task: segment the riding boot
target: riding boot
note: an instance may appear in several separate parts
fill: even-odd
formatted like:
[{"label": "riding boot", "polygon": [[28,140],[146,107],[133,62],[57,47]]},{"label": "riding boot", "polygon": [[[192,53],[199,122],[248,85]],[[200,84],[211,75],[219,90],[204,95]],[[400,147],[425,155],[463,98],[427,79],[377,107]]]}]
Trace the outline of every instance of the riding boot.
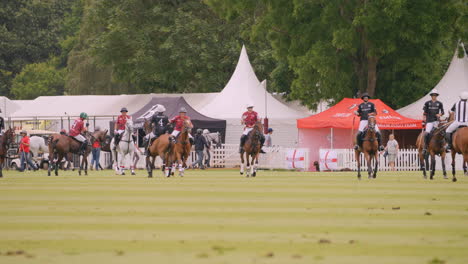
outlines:
[{"label": "riding boot", "polygon": [[136,135],[132,135],[133,142],[136,143],[137,141],[137,136]]},{"label": "riding boot", "polygon": [[82,143],[80,147],[79,153],[80,155],[84,155],[86,148],[88,144],[87,140],[86,140],[83,142]]},{"label": "riding boot", "polygon": [[377,139],[379,148],[378,147],[379,151],[383,151],[384,150],[384,146],[382,144],[382,136],[380,132],[376,132]]},{"label": "riding boot", "polygon": [[452,133],[446,132],[445,138],[447,142],[446,152],[451,152],[449,151],[453,148],[452,141]]},{"label": "riding boot", "polygon": [[261,133],[260,140],[261,145],[260,152],[260,153],[265,154],[266,152],[262,150],[265,140],[265,136],[262,134]]},{"label": "riding boot", "polygon": [[192,146],[194,143],[194,139],[190,137],[189,136],[189,141]]},{"label": "riding boot", "polygon": [[242,135],[240,139],[240,144],[239,153],[242,153],[243,151],[243,147],[245,143],[247,137],[246,135]]},{"label": "riding boot", "polygon": [[362,132],[360,131],[359,130],[356,136],[356,145],[354,147],[355,150],[358,150],[362,145]]},{"label": "riding boot", "polygon": [[114,150],[116,150],[116,148],[118,145],[120,141],[120,133],[119,135],[118,133],[114,135]]}]

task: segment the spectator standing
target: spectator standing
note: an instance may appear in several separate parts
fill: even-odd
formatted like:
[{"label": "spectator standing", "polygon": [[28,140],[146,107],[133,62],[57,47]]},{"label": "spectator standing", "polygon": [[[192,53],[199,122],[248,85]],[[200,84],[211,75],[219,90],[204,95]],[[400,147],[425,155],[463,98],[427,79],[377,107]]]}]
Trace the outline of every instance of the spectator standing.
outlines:
[{"label": "spectator standing", "polygon": [[30,148],[30,139],[27,135],[27,131],[23,130],[19,133],[22,137],[19,148],[20,154],[20,160],[21,166],[20,171],[24,171],[26,168],[26,162],[32,169],[37,170],[38,169],[31,159]]},{"label": "spectator standing", "polygon": [[268,147],[272,147],[272,138],[271,136],[273,132],[273,129],[272,128],[268,128],[268,132],[265,136],[265,146]]},{"label": "spectator standing", "polygon": [[[97,140],[95,140],[92,145],[92,158],[91,163],[90,170],[93,170],[93,164],[95,164],[96,171],[100,170],[99,169],[99,165],[101,148],[101,143]],[[95,132],[99,131],[101,129],[98,127],[96,127]]]},{"label": "spectator standing", "polygon": [[390,134],[389,136],[389,140],[385,149],[387,151],[388,155],[388,163],[391,168],[392,172],[396,170],[395,165],[396,158],[399,150],[399,146],[397,141],[395,139],[394,134]]},{"label": "spectator standing", "polygon": [[203,130],[201,129],[197,129],[197,133],[195,136],[194,141],[195,149],[197,157],[197,161],[195,161],[192,165],[193,168],[197,163],[200,169],[204,169],[203,160],[203,154],[205,147],[208,148],[210,148],[209,147],[205,138],[202,134]]}]

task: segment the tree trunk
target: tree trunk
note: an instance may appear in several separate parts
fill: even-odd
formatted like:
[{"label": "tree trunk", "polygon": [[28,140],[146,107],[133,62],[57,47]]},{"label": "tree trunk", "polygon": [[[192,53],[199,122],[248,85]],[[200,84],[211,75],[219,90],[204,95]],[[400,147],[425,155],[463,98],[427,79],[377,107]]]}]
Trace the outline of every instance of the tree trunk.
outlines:
[{"label": "tree trunk", "polygon": [[366,90],[371,97],[374,97],[375,93],[377,77],[377,65],[378,59],[376,56],[372,56],[367,59],[367,86]]}]

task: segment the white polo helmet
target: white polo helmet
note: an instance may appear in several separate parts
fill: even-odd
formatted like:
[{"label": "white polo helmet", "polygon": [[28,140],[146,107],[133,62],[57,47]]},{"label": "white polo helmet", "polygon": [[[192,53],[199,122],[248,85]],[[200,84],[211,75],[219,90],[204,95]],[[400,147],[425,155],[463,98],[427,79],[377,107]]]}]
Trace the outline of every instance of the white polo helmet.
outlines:
[{"label": "white polo helmet", "polygon": [[158,104],[155,110],[156,112],[161,113],[166,111],[165,107],[162,105]]},{"label": "white polo helmet", "polygon": [[434,89],[430,92],[430,96],[434,95],[439,96],[439,93],[437,89]]},{"label": "white polo helmet", "polygon": [[250,102],[246,104],[246,108],[254,107],[254,104]]},{"label": "white polo helmet", "polygon": [[462,100],[468,100],[468,91],[463,91],[462,93],[461,91],[460,98]]}]

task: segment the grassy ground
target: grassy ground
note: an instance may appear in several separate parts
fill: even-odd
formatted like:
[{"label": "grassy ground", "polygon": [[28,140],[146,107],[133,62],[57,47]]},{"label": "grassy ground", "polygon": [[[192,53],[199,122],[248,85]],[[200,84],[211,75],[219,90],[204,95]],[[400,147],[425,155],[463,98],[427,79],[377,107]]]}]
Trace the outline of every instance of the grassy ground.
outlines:
[{"label": "grassy ground", "polygon": [[204,171],[187,171],[185,178],[145,178],[144,171],[138,171],[136,176],[116,176],[111,171],[91,172],[89,176],[77,176],[77,172],[60,172],[60,176],[47,177],[45,172],[22,173],[7,171],[0,181],[0,263],[214,263],[468,263],[468,177],[460,175],[457,183],[442,179],[439,172],[434,181],[423,180],[419,172],[378,173],[378,179],[357,181],[354,173],[332,173],[260,172],[258,178],[246,178],[239,176],[237,171],[218,170]]}]

